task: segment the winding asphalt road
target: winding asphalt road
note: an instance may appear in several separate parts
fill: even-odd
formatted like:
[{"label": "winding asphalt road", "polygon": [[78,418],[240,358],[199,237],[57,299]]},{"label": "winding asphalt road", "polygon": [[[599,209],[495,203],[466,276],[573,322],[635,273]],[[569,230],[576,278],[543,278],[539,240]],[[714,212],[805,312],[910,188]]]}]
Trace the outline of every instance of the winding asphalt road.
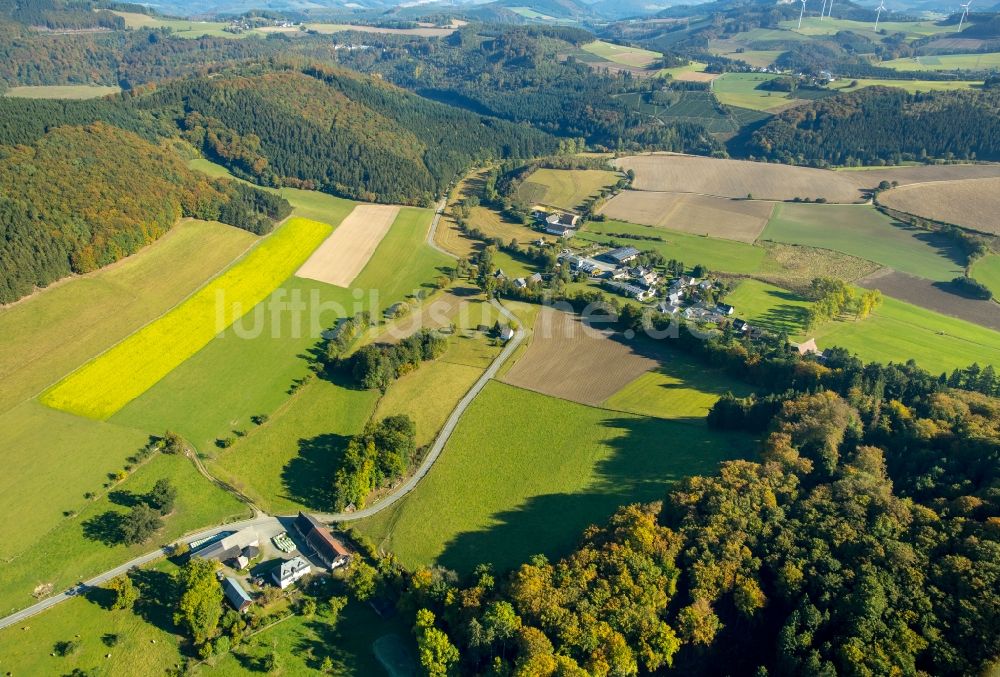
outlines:
[{"label": "winding asphalt road", "polygon": [[[525,331],[519,327],[512,338],[453,410],[421,464],[410,478],[390,494],[371,506],[351,513],[317,514],[317,518],[325,522],[345,522],[370,517],[393,505],[413,490],[428,473],[440,455],[463,414],[489,381],[494,378],[501,367],[525,339]],[[15,625],[60,603],[85,592],[90,588],[99,586],[135,567],[142,566],[169,554],[165,546],[133,559],[113,569],[104,572],[65,591],[47,598],[31,606],[0,619],[0,629]],[[224,531],[236,531],[248,527],[277,526],[278,517],[261,513],[247,520],[208,528],[180,539],[189,543],[212,537]],[[443,199],[437,209],[428,234],[428,245],[450,256],[455,256],[441,248],[434,242],[436,228],[447,202]],[[495,299],[491,302],[505,318],[516,324],[520,324],[515,316]],[[210,479],[214,479],[200,463],[196,463],[200,471]],[[257,513],[258,509],[244,497],[237,495]]]}]

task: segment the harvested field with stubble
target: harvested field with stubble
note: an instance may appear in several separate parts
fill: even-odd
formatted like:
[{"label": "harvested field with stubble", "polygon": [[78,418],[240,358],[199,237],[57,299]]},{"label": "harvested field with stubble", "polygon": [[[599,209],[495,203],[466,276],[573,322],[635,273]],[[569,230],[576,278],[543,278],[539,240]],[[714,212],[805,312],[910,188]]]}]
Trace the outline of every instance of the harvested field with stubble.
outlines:
[{"label": "harvested field with stubble", "polygon": [[297,277],[315,280],[347,288],[364,268],[397,217],[400,207],[391,205],[358,205],[297,271]]},{"label": "harvested field with stubble", "polygon": [[1000,233],[1000,178],[979,178],[953,181],[943,181],[927,184],[904,185],[879,195],[879,202],[892,209],[930,219],[996,235]]},{"label": "harvested field with stubble", "polygon": [[961,296],[949,291],[950,283],[935,282],[895,271],[887,270],[871,275],[859,281],[858,285],[872,289],[879,289],[885,295],[899,299],[920,307],[967,321],[1000,332],[1000,305],[990,300],[977,300]]},{"label": "harvested field with stubble", "polygon": [[659,366],[659,361],[650,346],[640,341],[627,341],[620,335],[608,330],[592,326],[586,326],[579,316],[545,306],[540,312],[535,322],[531,343],[526,352],[502,378],[506,383],[556,397],[594,406],[599,405],[642,374]]},{"label": "harvested field with stubble", "polygon": [[651,191],[622,191],[603,206],[600,212],[610,218],[688,233],[752,243],[756,240],[768,222],[775,203],[763,201],[737,200],[697,194]]},{"label": "harvested field with stubble", "polygon": [[666,154],[624,157],[616,161],[617,166],[624,170],[634,169],[636,177],[633,183],[635,189],[645,191],[669,191],[710,195],[731,198],[745,198],[750,195],[757,199],[783,200],[824,197],[831,202],[860,202],[862,198],[859,183],[853,174],[831,172],[826,170],[746,161]]},{"label": "harvested field with stubble", "polygon": [[864,171],[836,171],[778,164],[662,153],[655,154],[623,157],[615,161],[616,166],[625,171],[632,169],[637,174],[632,187],[637,190],[694,193],[732,198],[745,198],[750,195],[759,200],[791,200],[795,198],[825,198],[829,203],[862,203],[864,192],[878,185],[881,180],[896,181],[902,185],[1000,176],[1000,164],[966,165],[930,165],[876,169]]}]

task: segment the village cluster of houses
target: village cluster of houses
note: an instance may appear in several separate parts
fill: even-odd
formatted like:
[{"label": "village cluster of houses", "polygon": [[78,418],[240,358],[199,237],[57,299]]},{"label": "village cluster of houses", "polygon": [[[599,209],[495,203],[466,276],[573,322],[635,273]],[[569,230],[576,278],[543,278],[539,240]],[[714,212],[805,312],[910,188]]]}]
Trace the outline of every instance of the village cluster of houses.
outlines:
[{"label": "village cluster of houses", "polygon": [[594,256],[586,256],[565,248],[557,257],[561,265],[568,265],[574,273],[583,273],[602,282],[605,288],[643,303],[649,303],[661,298],[656,308],[661,312],[673,316],[679,316],[691,322],[717,324],[730,319],[736,331],[749,334],[754,328],[741,319],[733,319],[735,309],[732,305],[714,302],[708,292],[718,288],[718,281],[710,279],[700,279],[685,275],[675,278],[665,285],[666,280],[657,270],[635,264],[641,252],[634,247],[625,246]]},{"label": "village cluster of houses", "polygon": [[[732,317],[735,312],[734,306],[723,303],[712,302],[705,299],[706,293],[716,288],[718,284],[715,280],[694,278],[687,275],[682,275],[671,282],[666,291],[665,298],[657,307],[660,312],[674,316],[680,315],[686,320],[698,323],[708,323],[717,324]],[[750,326],[744,321],[735,319],[732,326],[738,331],[750,331]]]},{"label": "village cluster of houses", "polygon": [[[314,571],[314,567],[318,565],[331,571],[349,564],[353,555],[343,542],[313,516],[300,512],[292,524],[292,529],[302,544],[297,555],[282,559],[270,572],[270,581],[283,591]],[[235,572],[246,570],[261,554],[260,534],[255,527],[248,527],[201,545],[191,553],[191,557],[219,562]],[[219,579],[228,602],[241,613],[253,605],[253,599],[238,576],[220,572]],[[284,532],[271,539],[277,549],[285,554],[294,551],[294,541]],[[266,582],[262,576],[254,580],[259,586]]]}]

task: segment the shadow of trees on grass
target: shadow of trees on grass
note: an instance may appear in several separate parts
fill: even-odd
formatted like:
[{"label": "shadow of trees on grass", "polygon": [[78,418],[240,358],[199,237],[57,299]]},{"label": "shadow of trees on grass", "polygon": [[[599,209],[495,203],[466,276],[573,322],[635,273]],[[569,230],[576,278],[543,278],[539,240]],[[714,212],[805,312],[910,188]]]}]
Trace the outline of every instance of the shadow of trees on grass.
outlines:
[{"label": "shadow of trees on grass", "polygon": [[[489,518],[497,524],[487,529],[458,533],[446,545],[437,562],[461,573],[468,573],[477,563],[490,562],[502,571],[515,567],[537,554],[558,558],[573,549],[587,526],[604,521],[621,505],[663,500],[672,483],[688,475],[712,473],[720,461],[753,456],[757,441],[744,434],[717,433],[708,429],[701,418],[671,420],[610,416],[601,424],[620,433],[606,443],[611,447],[611,455],[595,464],[596,480],[580,492],[544,494],[532,497],[519,506],[492,514]],[[534,470],[526,467],[523,471],[528,476]],[[566,448],[566,455],[574,454],[573,448]],[[517,481],[516,477],[498,481]]]},{"label": "shadow of trees on grass", "polygon": [[282,471],[282,481],[287,493],[285,498],[302,504],[318,511],[333,511],[333,479],[337,469],[341,466],[344,452],[350,440],[349,436],[332,433],[328,433],[298,441],[298,455],[287,463]]}]

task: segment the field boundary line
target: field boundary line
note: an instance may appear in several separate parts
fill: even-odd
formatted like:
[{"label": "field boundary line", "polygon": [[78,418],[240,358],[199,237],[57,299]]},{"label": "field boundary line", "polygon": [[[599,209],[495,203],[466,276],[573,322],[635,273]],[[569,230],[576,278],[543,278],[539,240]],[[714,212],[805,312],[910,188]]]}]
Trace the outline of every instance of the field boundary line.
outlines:
[{"label": "field boundary line", "polygon": [[316,517],[322,521],[331,522],[349,522],[373,516],[393,505],[412,491],[429,472],[443,451],[462,416],[478,395],[495,376],[499,369],[514,352],[526,336],[518,318],[495,299],[490,301],[506,319],[519,324],[514,336],[467,392],[452,411],[436,437],[424,459],[409,479],[393,492],[371,506],[351,513],[317,513]]},{"label": "field boundary line", "polygon": [[[93,362],[149,325],[163,318],[189,300],[202,289],[224,274],[243,259],[254,249],[289,220],[286,218],[269,233],[263,236],[259,236],[223,268],[209,278],[176,303],[158,315],[150,319],[106,348],[92,355],[83,362],[47,385],[28,399],[37,399],[42,406],[74,415],[80,415],[51,407],[41,402],[40,395],[87,365]],[[109,267],[104,267],[77,278],[63,278],[66,279],[80,279],[107,269]],[[115,262],[112,266],[120,262]]]}]

